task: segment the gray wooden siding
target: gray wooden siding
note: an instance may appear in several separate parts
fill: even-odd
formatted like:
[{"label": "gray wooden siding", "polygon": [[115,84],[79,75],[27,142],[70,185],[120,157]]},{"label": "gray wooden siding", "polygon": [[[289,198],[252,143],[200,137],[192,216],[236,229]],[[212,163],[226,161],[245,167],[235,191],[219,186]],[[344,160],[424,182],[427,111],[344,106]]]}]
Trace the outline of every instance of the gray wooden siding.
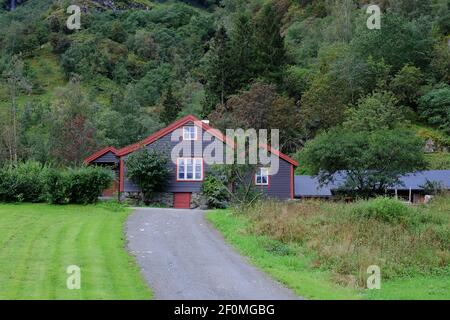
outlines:
[{"label": "gray wooden siding", "polygon": [[[290,189],[291,183],[291,177],[290,166],[292,165],[279,157],[280,165],[278,173],[270,177],[270,186],[257,187],[270,197],[282,199],[289,199],[291,195]],[[176,164],[170,161],[169,165],[171,172],[167,189],[168,192],[201,192],[202,181],[177,181],[176,176]],[[169,133],[146,147],[150,150],[157,150],[163,153],[170,159],[172,150],[180,141],[171,141],[172,133]],[[185,157],[202,157],[203,152],[213,143],[219,143],[223,146],[225,151],[225,144],[213,136],[206,134],[205,139],[202,143],[202,148],[194,149],[195,141],[181,141],[182,146],[191,146],[192,150],[191,154],[182,155]],[[131,181],[126,178],[126,163],[127,159],[131,154],[124,157],[125,168],[124,192],[138,192],[140,188]],[[205,177],[210,169],[209,165],[205,163],[204,167]],[[205,160],[209,160],[209,152],[206,151]],[[216,156],[212,153],[211,157]],[[192,123],[187,125],[193,125]]]},{"label": "gray wooden siding", "polygon": [[91,163],[117,163],[119,162],[119,158],[113,153],[110,150],[109,152],[98,158]]},{"label": "gray wooden siding", "polygon": [[284,160],[279,157],[279,169],[277,173],[270,176],[269,181],[269,186],[258,186],[256,187],[269,197],[280,199],[290,199],[291,195],[291,164]]}]

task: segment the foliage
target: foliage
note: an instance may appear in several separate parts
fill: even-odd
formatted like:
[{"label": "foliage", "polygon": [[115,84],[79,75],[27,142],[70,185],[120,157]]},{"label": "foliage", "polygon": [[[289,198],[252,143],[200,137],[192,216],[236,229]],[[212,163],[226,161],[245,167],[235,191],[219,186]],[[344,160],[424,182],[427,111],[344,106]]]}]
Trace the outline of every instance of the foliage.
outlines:
[{"label": "foliage", "polygon": [[[303,270],[309,266],[317,273],[326,270],[332,274],[326,277],[343,286],[354,288],[366,288],[367,268],[372,265],[377,265],[381,268],[383,276],[383,288],[388,282],[405,278],[409,279],[421,276],[439,276],[443,279],[449,276],[448,264],[450,259],[449,250],[449,214],[450,198],[441,196],[436,198],[431,204],[412,208],[406,206],[396,200],[382,198],[350,204],[314,201],[305,201],[291,204],[267,201],[263,201],[238,212],[236,219],[243,217],[249,220],[244,229],[240,227],[237,234],[231,234],[235,237],[240,234],[265,237],[291,246],[299,254],[289,257],[290,266],[304,260],[304,256],[312,258],[309,262],[303,262],[299,270]],[[423,288],[428,287],[431,283],[424,281]],[[449,291],[444,290],[444,295]],[[367,218],[361,218],[360,214]]]},{"label": "foliage", "polygon": [[383,92],[375,92],[360,99],[355,107],[350,107],[346,112],[346,120],[344,124],[345,127],[358,131],[373,131],[385,129],[392,129],[401,124],[404,119],[404,112],[401,107],[398,106],[398,102],[394,94],[385,91]]},{"label": "foliage", "polygon": [[229,197],[229,194],[228,194],[224,185],[220,180],[220,179],[213,175],[208,175],[205,179],[202,185],[202,193],[206,196],[208,203],[209,208],[226,208]]},{"label": "foliage", "polygon": [[405,129],[396,129],[368,131],[356,131],[348,129],[336,128],[320,135],[315,139],[307,143],[303,151],[303,159],[314,174],[318,176],[321,183],[327,183],[336,179],[339,175],[344,174],[344,183],[342,187],[344,192],[355,192],[362,196],[371,196],[383,193],[386,187],[391,186],[399,182],[399,177],[404,174],[419,170],[425,167],[421,140],[415,136],[412,131]]},{"label": "foliage", "polygon": [[168,159],[162,154],[156,151],[150,151],[145,148],[138,151],[129,156],[126,162],[127,170],[127,175],[130,180],[137,184],[142,192],[142,200],[147,203],[153,193],[163,191],[168,181],[168,176],[170,172],[168,164]]},{"label": "foliage", "polygon": [[47,170],[47,168],[36,162],[31,161],[23,163],[20,163],[16,166],[7,166],[1,169],[0,170],[0,201],[5,202],[40,202],[45,200],[44,190],[45,186],[44,176]]},{"label": "foliage", "polygon": [[47,201],[55,204],[78,203],[82,204],[95,203],[102,192],[110,186],[114,180],[113,173],[109,170],[93,167],[85,167],[62,170],[44,166],[37,162],[29,161],[15,166],[8,166],[0,169],[0,202],[42,202]]},{"label": "foliage", "polygon": [[352,212],[357,218],[376,219],[390,223],[394,224],[398,223],[402,223],[413,220],[414,217],[417,216],[417,212],[398,200],[385,197],[380,197],[367,201],[361,201],[355,204],[352,208]]},{"label": "foliage", "polygon": [[443,84],[430,91],[419,99],[419,110],[422,117],[425,120],[430,124],[439,128],[446,133],[450,135],[450,85]]},{"label": "foliage", "polygon": [[161,121],[167,125],[168,125],[174,121],[175,121],[178,115],[181,111],[182,110],[182,106],[180,102],[174,95],[172,91],[172,87],[170,86],[163,100],[162,104],[164,109],[162,113],[161,114]]},{"label": "foliage", "polygon": [[82,204],[96,203],[98,199],[104,189],[109,188],[114,180],[114,174],[109,170],[98,167],[82,167],[80,168],[72,168],[63,171],[54,169],[49,171],[46,175],[46,196],[49,203],[56,204],[65,204],[69,203]]},{"label": "foliage", "polygon": [[217,165],[212,167],[210,174],[213,177],[210,185],[211,189],[210,188],[211,193],[220,194],[220,197],[227,197],[233,206],[251,206],[256,201],[261,198],[261,192],[256,187],[253,181],[253,177],[256,170],[255,165],[243,164],[228,164],[226,165]]}]

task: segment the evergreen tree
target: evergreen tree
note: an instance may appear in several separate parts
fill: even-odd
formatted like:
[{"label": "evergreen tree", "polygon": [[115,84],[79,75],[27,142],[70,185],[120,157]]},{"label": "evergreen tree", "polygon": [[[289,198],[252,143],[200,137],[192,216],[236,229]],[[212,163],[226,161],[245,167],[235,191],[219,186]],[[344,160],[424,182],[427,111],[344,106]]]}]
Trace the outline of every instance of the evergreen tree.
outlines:
[{"label": "evergreen tree", "polygon": [[169,124],[175,120],[182,109],[182,106],[180,102],[173,94],[172,90],[172,86],[169,86],[168,90],[163,100],[163,110],[161,114],[160,119],[163,123],[168,124]]},{"label": "evergreen tree", "polygon": [[212,40],[206,63],[205,74],[206,82],[206,100],[203,109],[203,114],[207,115],[214,109],[217,104],[224,104],[227,96],[231,93],[232,72],[230,72],[231,60],[230,41],[225,29],[222,25],[216,33]]},{"label": "evergreen tree", "polygon": [[286,53],[284,45],[284,40],[281,34],[281,29],[282,23],[281,18],[274,3],[270,2],[261,9],[256,18],[255,32],[256,50],[256,66],[259,76],[278,83],[280,82],[282,67],[286,62]]},{"label": "evergreen tree", "polygon": [[250,16],[246,13],[239,13],[234,21],[233,28],[231,34],[231,51],[233,67],[232,66],[233,76],[233,83],[232,88],[235,93],[251,82],[255,75],[255,71],[256,67],[255,62],[256,53],[254,29],[254,25]]}]

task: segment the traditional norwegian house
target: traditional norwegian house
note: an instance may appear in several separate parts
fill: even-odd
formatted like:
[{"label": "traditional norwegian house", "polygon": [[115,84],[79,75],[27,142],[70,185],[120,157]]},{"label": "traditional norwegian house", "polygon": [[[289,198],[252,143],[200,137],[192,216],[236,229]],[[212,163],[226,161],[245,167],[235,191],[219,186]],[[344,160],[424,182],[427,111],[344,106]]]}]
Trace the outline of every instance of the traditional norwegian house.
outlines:
[{"label": "traditional norwegian house", "polygon": [[[213,144],[217,145],[228,146],[234,149],[234,142],[226,137],[218,130],[213,128],[206,122],[198,119],[192,115],[188,115],[137,143],[118,150],[112,147],[105,148],[85,159],[85,163],[109,167],[116,172],[118,182],[109,190],[105,191],[105,196],[118,192],[123,197],[129,196],[140,191],[138,187],[127,178],[127,159],[134,152],[144,147],[150,150],[157,150],[167,155],[169,159],[173,158],[173,154],[181,148],[190,151],[184,153],[174,161],[170,162],[171,171],[166,192],[160,196],[165,203],[176,208],[198,208],[202,184],[209,171],[210,167],[214,160],[223,157],[214,153],[209,152]],[[278,161],[279,165],[277,172],[271,175],[267,167],[259,167],[256,174],[252,180],[259,189],[269,197],[280,199],[294,199],[294,171],[298,163],[286,155],[268,146],[260,145],[260,148],[265,148],[273,159]],[[199,140],[201,148],[197,148]]]}]

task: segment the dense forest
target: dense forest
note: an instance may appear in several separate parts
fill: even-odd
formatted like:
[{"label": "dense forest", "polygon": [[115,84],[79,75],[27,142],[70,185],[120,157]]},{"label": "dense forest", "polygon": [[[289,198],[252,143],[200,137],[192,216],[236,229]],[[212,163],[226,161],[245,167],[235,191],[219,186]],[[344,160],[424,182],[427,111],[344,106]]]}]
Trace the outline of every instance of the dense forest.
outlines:
[{"label": "dense forest", "polygon": [[[359,136],[371,139],[370,131],[382,130],[387,140],[390,134],[398,138],[412,136],[421,140],[427,155],[427,168],[450,170],[450,0],[210,0],[197,1],[103,0],[56,1],[49,0],[2,0],[0,6],[0,163],[14,163],[29,159],[56,165],[73,165],[81,163],[84,157],[104,146],[121,147],[139,140],[183,115],[192,114],[209,119],[217,128],[279,128],[281,150],[302,160],[302,149],[310,142],[330,134],[343,137]],[[81,30],[68,30],[66,23],[68,18],[67,7],[75,2],[81,6]],[[366,6],[377,3],[381,9],[381,29],[368,29]],[[304,172],[308,169],[302,166],[299,171]]]}]

